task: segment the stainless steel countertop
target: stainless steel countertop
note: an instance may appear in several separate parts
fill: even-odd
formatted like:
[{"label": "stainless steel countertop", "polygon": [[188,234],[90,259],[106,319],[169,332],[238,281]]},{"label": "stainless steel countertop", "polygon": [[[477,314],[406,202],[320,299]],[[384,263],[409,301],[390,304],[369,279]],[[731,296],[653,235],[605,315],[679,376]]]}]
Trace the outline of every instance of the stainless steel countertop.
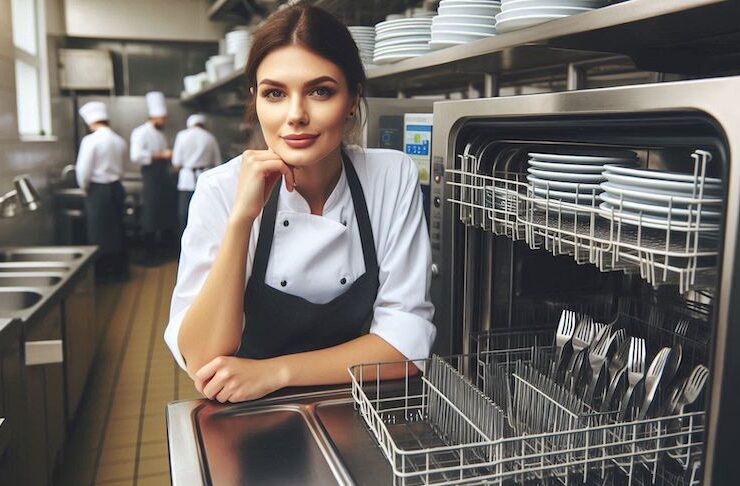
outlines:
[{"label": "stainless steel countertop", "polygon": [[60,271],[53,271],[61,277],[59,282],[50,286],[1,287],[5,290],[12,290],[36,292],[41,294],[39,301],[27,308],[16,311],[3,311],[3,318],[17,318],[25,322],[30,320],[39,312],[56,302],[70,284],[76,281],[82,269],[92,263],[94,257],[98,250],[97,246],[49,246],[45,247],[0,247],[0,254],[9,253],[16,251],[41,253],[70,252],[77,252],[81,255],[75,259],[60,261],[0,261],[0,272],[12,272],[15,267],[32,267],[47,268],[51,266],[59,267]]},{"label": "stainless steel countertop", "polygon": [[390,466],[356,410],[348,388],[334,389],[320,388],[289,390],[265,399],[245,403],[224,405],[205,400],[171,402],[166,409],[171,478],[173,486],[187,485],[230,484],[312,484],[319,485],[334,484],[385,485],[393,483]]}]

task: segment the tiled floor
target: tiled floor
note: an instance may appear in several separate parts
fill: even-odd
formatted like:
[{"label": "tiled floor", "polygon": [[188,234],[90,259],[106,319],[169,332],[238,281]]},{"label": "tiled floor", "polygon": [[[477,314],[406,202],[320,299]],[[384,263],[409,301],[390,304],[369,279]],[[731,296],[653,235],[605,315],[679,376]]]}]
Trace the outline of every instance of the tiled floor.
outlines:
[{"label": "tiled floor", "polygon": [[74,427],[67,440],[64,462],[59,469],[56,484],[73,486],[102,485],[166,486],[170,484],[166,441],[165,406],[169,401],[199,397],[188,376],[177,367],[163,341],[163,332],[167,321],[170,298],[176,275],[176,262],[172,261],[151,269],[133,265],[131,278],[126,282],[97,286],[97,319],[108,324]]}]

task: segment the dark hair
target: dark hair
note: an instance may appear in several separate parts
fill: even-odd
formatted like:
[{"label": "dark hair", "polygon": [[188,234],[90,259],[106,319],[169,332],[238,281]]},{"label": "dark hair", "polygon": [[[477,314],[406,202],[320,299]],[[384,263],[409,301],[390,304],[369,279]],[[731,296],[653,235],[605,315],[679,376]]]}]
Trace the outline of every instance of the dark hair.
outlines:
[{"label": "dark hair", "polygon": [[[252,43],[246,67],[247,88],[254,91],[254,96],[250,96],[246,109],[245,118],[248,124],[257,123],[256,104],[256,76],[257,70],[263,59],[270,53],[279,48],[291,45],[299,45],[313,51],[320,56],[330,61],[339,67],[345,76],[350,94],[354,96],[359,94],[363,102],[366,84],[366,77],[358,49],[347,27],[331,14],[320,8],[311,6],[295,5],[278,11],[270,16],[255,32],[252,37]],[[357,112],[354,120],[362,119]]]}]

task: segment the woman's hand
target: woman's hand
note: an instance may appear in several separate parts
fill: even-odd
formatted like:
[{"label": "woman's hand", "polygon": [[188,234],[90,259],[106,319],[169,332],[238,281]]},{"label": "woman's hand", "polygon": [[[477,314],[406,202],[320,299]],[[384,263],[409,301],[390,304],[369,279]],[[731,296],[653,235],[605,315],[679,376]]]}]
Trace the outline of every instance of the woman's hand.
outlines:
[{"label": "woman's hand", "polygon": [[293,191],[295,184],[292,166],[287,165],[274,151],[269,150],[246,150],[241,157],[241,171],[233,212],[234,217],[243,220],[254,220],[261,212],[275,185],[280,179],[281,175],[285,177],[287,189]]},{"label": "woman's hand", "polygon": [[224,403],[229,402],[233,403],[257,399],[272,392],[284,387],[287,382],[286,370],[274,359],[256,360],[227,356],[221,356],[215,358],[195,373],[194,380],[196,388],[204,397]]}]

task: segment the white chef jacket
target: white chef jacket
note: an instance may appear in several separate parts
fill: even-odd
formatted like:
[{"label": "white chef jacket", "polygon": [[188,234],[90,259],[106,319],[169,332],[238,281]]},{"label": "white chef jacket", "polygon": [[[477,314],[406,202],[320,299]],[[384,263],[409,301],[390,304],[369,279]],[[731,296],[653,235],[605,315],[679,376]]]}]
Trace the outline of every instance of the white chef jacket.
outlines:
[{"label": "white chef jacket", "polygon": [[97,128],[94,132],[83,137],[80,146],[75,168],[77,182],[80,188],[87,189],[90,183],[110,183],[120,180],[124,171],[124,164],[128,154],[128,148],[124,139],[107,126]]},{"label": "white chef jacket", "polygon": [[217,166],[222,162],[219,146],[214,136],[202,127],[196,126],[178,132],[173,146],[172,163],[175,167],[181,167],[178,177],[178,191],[194,191],[196,183],[195,169],[206,169]]},{"label": "white chef jacket", "polygon": [[[368,149],[352,146],[346,149],[354,164],[367,202],[379,267],[379,285],[370,332],[379,336],[409,359],[428,358],[436,333],[432,320],[434,308],[430,300],[431,250],[423,209],[416,165],[408,156],[398,151],[385,149]],[[288,192],[283,181],[280,191],[273,242],[265,277],[266,284],[285,292],[319,304],[328,302],[346,291],[365,271],[361,242],[350,191],[343,169],[339,181],[324,205],[323,216],[312,215],[307,202],[297,191]],[[190,208],[190,214],[183,238],[177,281],[171,301],[170,316],[164,338],[179,365],[186,368],[177,341],[183,317],[200,290],[214,261],[225,231],[237,188],[242,159],[238,157],[199,176]],[[261,214],[255,221],[250,234],[246,267],[246,280],[250,276],[259,233]],[[287,220],[289,225],[280,224]]]},{"label": "white chef jacket", "polygon": [[150,165],[152,161],[152,153],[162,151],[168,148],[167,140],[163,132],[155,128],[151,122],[147,121],[133,130],[131,134],[130,154],[130,158],[133,163],[140,165]]}]

